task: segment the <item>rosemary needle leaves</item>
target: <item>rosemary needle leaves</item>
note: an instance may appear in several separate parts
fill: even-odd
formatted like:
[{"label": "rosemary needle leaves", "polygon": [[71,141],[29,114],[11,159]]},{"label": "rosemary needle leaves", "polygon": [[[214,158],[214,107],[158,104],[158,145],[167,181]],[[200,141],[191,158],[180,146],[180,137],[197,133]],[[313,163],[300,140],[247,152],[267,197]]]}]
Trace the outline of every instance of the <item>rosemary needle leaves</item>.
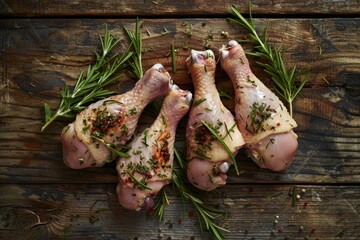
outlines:
[{"label": "rosemary needle leaves", "polygon": [[121,157],[125,158],[129,158],[131,157],[128,153],[121,151],[123,149],[127,150],[126,149],[128,150],[126,146],[121,146],[121,148],[122,148],[121,150],[117,150],[115,145],[114,147],[113,144],[108,143],[106,142],[102,139],[98,138],[94,136],[91,137],[93,138],[104,144],[111,152]]},{"label": "rosemary needle leaves", "polygon": [[167,194],[164,188],[163,188],[160,193],[160,200],[155,206],[152,214],[157,216],[159,217],[159,221],[163,221],[164,219],[165,206],[169,205],[169,201],[167,195]]},{"label": "rosemary needle leaves", "polygon": [[131,58],[127,58],[129,59],[128,63],[132,69],[130,72],[131,77],[138,80],[139,79],[143,76],[142,57],[142,40],[141,36],[139,19],[137,17],[135,28],[135,32],[129,31],[126,27],[125,30],[130,40],[130,44],[129,49],[133,49],[134,53]]},{"label": "rosemary needle leaves", "polygon": [[[182,179],[186,179],[186,164],[178,151],[174,148],[175,158],[179,167],[174,167],[172,173],[172,178],[174,190],[179,193],[184,203],[185,202],[189,202],[194,207],[202,232],[205,224],[205,229],[209,231],[213,238],[220,240],[223,238],[222,231],[229,231],[215,224],[214,220],[224,216],[225,212],[221,210],[213,208],[207,205],[197,197],[195,195],[186,185]],[[141,78],[143,71],[141,62],[142,44],[141,36],[139,26],[139,21],[137,18],[136,25],[136,29],[134,33],[125,29],[130,39],[134,52],[133,56],[128,60],[129,64],[132,68],[132,77]],[[153,215],[158,216],[160,221],[164,219],[165,207],[170,204],[167,195],[164,189],[160,192],[160,201],[155,206],[152,213]],[[159,114],[161,107],[160,102],[155,101],[148,106],[146,112],[155,118]],[[175,48],[172,44],[172,51],[175,55]]]},{"label": "rosemary needle leaves", "polygon": [[177,49],[176,51],[175,46],[172,42],[171,46],[171,50],[172,64],[173,73],[176,73],[176,55]]},{"label": "rosemary needle leaves", "polygon": [[119,70],[125,68],[127,65],[127,60],[132,56],[131,52],[127,51],[120,57],[117,55],[109,56],[111,50],[121,41],[115,39],[110,33],[106,27],[105,33],[103,37],[100,37],[102,48],[102,54],[96,53],[96,61],[94,65],[90,65],[86,73],[82,72],[78,78],[75,86],[72,91],[68,85],[60,92],[62,98],[58,109],[54,112],[52,112],[48,104],[44,103],[45,113],[45,124],[40,131],[42,131],[54,121],[60,117],[67,118],[72,118],[89,104],[98,100],[109,96],[115,92],[103,88],[109,85],[115,83],[119,78],[113,75]]},{"label": "rosemary needle leaves", "polygon": [[[269,74],[276,86],[275,91],[288,102],[290,115],[292,116],[293,108],[292,103],[301,90],[304,86],[304,84],[310,80],[309,76],[310,70],[309,68],[297,71],[296,66],[294,66],[291,70],[287,69],[284,63],[282,50],[279,48],[274,48],[268,45],[266,37],[267,27],[263,29],[261,38],[257,33],[253,21],[251,11],[251,5],[249,5],[249,12],[250,16],[249,21],[244,18],[236,7],[232,4],[231,11],[233,18],[229,18],[229,20],[238,24],[246,28],[250,33],[250,40],[246,40],[246,42],[255,43],[255,52],[247,53],[249,55],[263,58],[269,61],[268,63],[256,62],[265,69],[265,72]],[[304,75],[302,82],[297,87],[296,80],[302,77]]]},{"label": "rosemary needle leaves", "polygon": [[[204,227],[212,235],[212,239],[216,239],[220,240],[223,239],[222,232],[229,232],[228,230],[216,224],[214,221],[215,220],[226,216],[226,212],[220,209],[217,209],[210,206],[205,205],[203,201],[193,194],[187,185],[183,181],[186,177],[186,168],[173,168],[173,176],[172,178],[174,187],[178,190],[178,192],[183,200],[189,202],[194,208],[197,216],[201,231],[204,232]],[[175,154],[178,165],[182,166],[185,164],[184,160],[179,156],[181,155]]]},{"label": "rosemary needle leaves", "polygon": [[203,120],[202,119],[202,123],[210,132],[223,146],[227,152],[229,154],[235,168],[237,175],[239,175],[239,172],[235,158],[233,154],[222,138],[219,135],[208,123]]}]

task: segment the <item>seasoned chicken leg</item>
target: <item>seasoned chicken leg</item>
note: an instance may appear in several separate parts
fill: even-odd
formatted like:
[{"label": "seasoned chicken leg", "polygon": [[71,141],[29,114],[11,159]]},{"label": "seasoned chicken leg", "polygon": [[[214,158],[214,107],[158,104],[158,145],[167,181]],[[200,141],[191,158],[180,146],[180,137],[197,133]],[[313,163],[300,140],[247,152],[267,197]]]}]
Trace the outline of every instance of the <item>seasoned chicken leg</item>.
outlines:
[{"label": "seasoned chicken leg", "polygon": [[224,147],[212,134],[203,123],[203,121],[208,125],[213,128],[229,148],[231,152],[235,155],[244,143],[242,136],[236,124],[234,117],[231,113],[222,103],[218,92],[215,85],[215,78],[216,62],[212,50],[202,51],[191,50],[191,55],[186,61],[187,66],[191,74],[195,90],[194,102],[190,111],[186,132],[187,150],[188,167],[187,171],[188,179],[193,185],[200,189],[210,191],[226,183],[227,172],[232,162],[229,154]]},{"label": "seasoned chicken leg", "polygon": [[76,116],[76,120],[63,129],[61,137],[63,154],[63,159],[66,165],[72,168],[77,169],[93,166],[101,167],[105,162],[114,160],[117,156],[110,151],[104,144],[110,144],[116,148],[126,143],[132,135],[136,127],[139,118],[146,105],[152,101],[155,97],[166,95],[170,90],[171,84],[171,77],[161,64],[155,64],[152,68],[145,72],[144,76],[138,81],[133,89],[123,94],[104,99],[92,104]]},{"label": "seasoned chicken leg", "polygon": [[237,124],[244,138],[249,156],[262,168],[267,168],[274,171],[279,171],[287,169],[291,164],[293,160],[298,146],[297,137],[293,130],[297,125],[293,118],[291,117],[286,108],[276,95],[267,88],[252,72],[250,68],[249,63],[242,48],[236,41],[232,40],[228,44],[220,49],[220,58],[222,68],[227,72],[233,83],[235,91],[236,101],[235,109]]},{"label": "seasoned chicken leg", "polygon": [[160,191],[162,187],[170,182],[172,177],[172,172],[174,153],[174,145],[176,129],[181,118],[188,112],[192,94],[188,91],[184,91],[173,85],[169,94],[164,99],[161,110],[157,118],[150,128],[147,129],[137,136],[131,143],[131,149],[128,153],[132,156],[129,158],[120,158],[117,164],[117,169],[119,176],[119,183],[117,187],[117,191],[120,204],[127,209],[139,210],[142,208],[150,208],[153,204],[153,197]]}]

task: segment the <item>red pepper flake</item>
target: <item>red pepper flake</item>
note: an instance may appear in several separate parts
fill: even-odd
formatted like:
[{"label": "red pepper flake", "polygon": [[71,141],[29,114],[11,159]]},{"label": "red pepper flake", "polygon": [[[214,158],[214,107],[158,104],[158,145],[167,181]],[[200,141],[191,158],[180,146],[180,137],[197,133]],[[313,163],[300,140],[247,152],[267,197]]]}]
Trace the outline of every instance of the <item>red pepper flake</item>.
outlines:
[{"label": "red pepper flake", "polygon": [[311,233],[314,233],[316,230],[316,226],[312,226],[310,230],[311,230]]},{"label": "red pepper flake", "polygon": [[156,210],[152,207],[148,210],[150,214],[151,213],[152,213]]},{"label": "red pepper flake", "polygon": [[308,203],[306,200],[304,203],[304,207],[307,207]]},{"label": "red pepper flake", "polygon": [[277,123],[278,128],[280,125],[280,123]]},{"label": "red pepper flake", "polygon": [[151,173],[149,172],[147,172],[144,174],[147,179],[151,179],[153,177]]},{"label": "red pepper flake", "polygon": [[130,181],[130,179],[129,178],[125,178],[124,182],[127,183],[131,182]]},{"label": "red pepper flake", "polygon": [[191,218],[193,217],[194,213],[193,211],[188,211],[188,217]]}]

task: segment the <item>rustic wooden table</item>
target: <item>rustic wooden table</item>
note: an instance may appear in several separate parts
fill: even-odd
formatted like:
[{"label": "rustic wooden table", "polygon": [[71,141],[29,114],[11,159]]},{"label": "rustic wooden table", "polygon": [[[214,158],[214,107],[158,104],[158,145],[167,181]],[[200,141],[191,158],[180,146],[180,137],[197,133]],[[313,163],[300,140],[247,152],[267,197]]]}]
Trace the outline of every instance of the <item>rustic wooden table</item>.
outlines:
[{"label": "rustic wooden table", "polygon": [[[143,63],[146,68],[158,62],[162,63],[181,87],[192,89],[192,84],[184,63],[191,49],[203,49],[207,39],[214,52],[230,39],[242,39],[247,32],[226,20],[231,4],[236,4],[246,16],[249,4],[245,1],[171,1],[167,0],[127,1],[94,0],[90,1],[13,1],[1,0],[0,5],[0,150],[0,239],[209,239],[207,232],[202,238],[196,216],[191,216],[191,207],[186,204],[184,216],[181,199],[174,195],[171,185],[166,188],[170,202],[165,212],[165,220],[161,223],[155,218],[149,218],[145,211],[136,212],[124,210],[118,203],[115,191],[117,176],[113,163],[98,169],[72,170],[63,165],[60,138],[61,126],[54,124],[44,132],[39,131],[44,122],[44,101],[53,109],[59,105],[59,90],[66,84],[74,84],[78,75],[93,59],[93,52],[100,49],[98,34],[103,34],[105,23],[114,35],[126,39],[118,51],[123,52],[128,43],[123,26],[134,29],[136,16],[141,18],[144,51]],[[227,185],[220,189],[220,194],[197,192],[208,205],[224,207],[229,215],[219,223],[231,231],[225,234],[225,239],[360,239],[360,7],[359,0],[266,1],[252,0],[252,9],[256,26],[260,29],[269,23],[268,39],[272,44],[286,48],[285,59],[288,66],[311,67],[311,80],[294,103],[294,117],[298,123],[299,147],[294,164],[288,170],[278,173],[260,169],[242,151],[237,157],[240,170],[240,177],[232,172]],[[223,71],[217,73],[218,88],[233,94],[231,83]],[[172,42],[178,49],[176,74],[172,73],[171,57],[167,56]],[[272,84],[260,67],[252,64],[253,71],[271,88]],[[287,193],[295,186],[297,194],[305,190],[294,206]],[[125,77],[119,91],[129,89],[135,82]],[[227,107],[233,109],[233,100],[223,99]],[[229,33],[228,39],[221,35],[222,30]],[[160,34],[166,27],[168,34]],[[148,121],[141,121],[141,125],[148,125]]]}]

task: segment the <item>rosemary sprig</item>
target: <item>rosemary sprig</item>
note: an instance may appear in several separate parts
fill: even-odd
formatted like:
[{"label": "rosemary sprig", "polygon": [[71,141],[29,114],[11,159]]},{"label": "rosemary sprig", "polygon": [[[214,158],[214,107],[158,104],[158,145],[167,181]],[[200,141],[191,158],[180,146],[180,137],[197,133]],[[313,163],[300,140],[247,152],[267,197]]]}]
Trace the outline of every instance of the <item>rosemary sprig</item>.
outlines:
[{"label": "rosemary sprig", "polygon": [[[251,4],[249,4],[249,12],[250,16],[249,21],[245,19],[237,8],[233,4],[231,8],[231,13],[234,17],[228,19],[246,28],[250,33],[249,35],[251,39],[246,41],[255,43],[255,52],[247,53],[249,55],[263,58],[268,60],[268,63],[257,62],[260,66],[264,67],[265,71],[270,75],[272,80],[276,86],[275,91],[288,102],[290,115],[292,116],[293,110],[292,104],[294,100],[306,83],[310,80],[309,76],[310,72],[309,68],[298,71],[295,66],[291,69],[287,69],[283,60],[283,51],[279,48],[271,47],[267,42],[266,36],[267,30],[267,26],[263,29],[261,38],[257,33],[253,21],[251,11]],[[304,77],[301,83],[297,87],[296,80],[303,76]]]},{"label": "rosemary sprig", "polygon": [[135,178],[128,170],[127,173],[131,179],[140,189],[141,190],[152,190],[151,188],[146,185],[145,178],[142,178],[140,181]]},{"label": "rosemary sprig", "polygon": [[[112,144],[106,142],[102,139],[94,136],[91,137],[93,138],[104,144],[111,152],[121,157],[126,158],[130,158],[131,156],[129,154],[116,149],[112,146]],[[122,147],[126,149],[129,150],[126,146]]]},{"label": "rosemary sprig", "polygon": [[[182,179],[186,179],[186,163],[181,157],[179,152],[174,147],[175,158],[177,161],[177,165],[181,168],[173,168],[172,175],[173,186],[180,195],[184,203],[186,201],[192,204],[196,212],[202,232],[205,224],[205,229],[209,231],[215,238],[219,240],[223,238],[222,231],[229,231],[214,223],[214,220],[219,218],[225,215],[225,212],[208,206],[191,192]],[[139,32],[138,18],[137,21],[135,34],[127,30],[126,30],[133,46],[139,46],[140,48],[134,49],[134,54],[130,60],[129,58],[129,64],[133,69],[133,77],[141,78],[143,72],[141,63],[141,36]],[[155,205],[153,214],[159,216],[159,220],[163,220],[165,208],[169,203],[166,193],[163,189],[160,195],[160,201]],[[146,112],[155,118],[159,114],[161,107],[161,101],[155,101],[147,107]]]},{"label": "rosemary sprig", "polygon": [[171,50],[172,64],[173,73],[176,73],[176,53],[177,49],[176,51],[175,46],[172,42],[171,46]]},{"label": "rosemary sprig", "polygon": [[136,79],[140,79],[143,75],[142,58],[142,40],[141,36],[139,19],[137,17],[135,28],[135,32],[129,31],[126,27],[125,30],[130,40],[130,44],[129,48],[133,50],[135,52],[134,53],[128,62],[130,66],[132,69],[130,72],[131,77]]},{"label": "rosemary sprig", "polygon": [[215,138],[223,145],[227,152],[229,154],[235,168],[237,175],[239,175],[239,172],[235,158],[233,154],[227,145],[224,141],[218,134],[206,121],[202,120],[202,124],[206,127]]},{"label": "rosemary sprig", "polygon": [[[186,177],[186,168],[173,168],[173,176],[172,178],[174,186],[177,190],[184,202],[188,202],[194,207],[202,233],[204,232],[204,228],[211,234],[213,238],[220,240],[224,238],[222,232],[229,232],[228,230],[216,224],[214,220],[224,217],[226,214],[226,212],[222,210],[213,208],[213,207],[205,205],[205,203],[195,195],[191,191],[183,181]],[[175,155],[178,165],[184,165],[185,161],[179,155]]]},{"label": "rosemary sprig", "polygon": [[60,92],[62,98],[60,105],[54,113],[46,102],[44,105],[45,115],[45,123],[41,130],[42,131],[54,121],[60,117],[68,118],[72,118],[89,104],[95,101],[109,96],[115,92],[103,88],[109,85],[115,83],[119,78],[113,75],[119,70],[125,68],[127,65],[127,60],[132,56],[132,52],[127,51],[120,57],[117,55],[109,56],[110,51],[121,41],[116,39],[110,34],[106,26],[104,37],[100,37],[102,48],[102,54],[96,53],[96,61],[94,65],[90,65],[86,73],[82,72],[78,78],[75,86],[72,91],[68,85]]},{"label": "rosemary sprig", "polygon": [[168,204],[169,206],[169,201],[167,195],[167,194],[164,188],[163,188],[160,193],[160,200],[155,206],[152,214],[159,217],[159,221],[163,221],[164,217],[165,208]]},{"label": "rosemary sprig", "polygon": [[206,98],[202,98],[198,99],[194,101],[193,100],[192,107],[194,107],[198,105],[206,100]]},{"label": "rosemary sprig", "polygon": [[229,93],[225,91],[224,91],[219,91],[219,96],[224,98],[231,99],[233,98],[229,95]]}]

